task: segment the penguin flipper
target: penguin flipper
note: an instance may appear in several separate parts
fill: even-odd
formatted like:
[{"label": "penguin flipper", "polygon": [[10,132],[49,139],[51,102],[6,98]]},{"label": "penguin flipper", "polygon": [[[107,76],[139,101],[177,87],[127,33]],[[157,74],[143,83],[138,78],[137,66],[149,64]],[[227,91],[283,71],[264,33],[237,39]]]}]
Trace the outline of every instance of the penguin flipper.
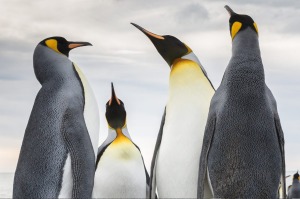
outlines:
[{"label": "penguin flipper", "polygon": [[107,148],[112,142],[112,141],[108,143],[105,143],[105,142],[98,148],[98,152],[96,161],[95,166],[95,171],[97,168],[97,166],[103,154]]},{"label": "penguin flipper", "polygon": [[281,194],[285,199],[286,195],[286,191],[285,174],[285,158],[284,141],[284,136],[280,121],[278,113],[276,111],[275,116],[275,122],[276,130],[278,138],[281,154],[282,165],[281,180],[282,189],[281,190]]},{"label": "penguin flipper", "polygon": [[[69,154],[70,152],[73,183],[72,194],[72,198],[90,198],[92,194],[94,178],[95,157],[93,148],[86,125],[84,121],[84,117],[80,111],[75,110],[70,106],[66,111],[63,120],[63,125],[62,129],[64,140],[66,144]],[[77,122],[81,120],[83,122]]]},{"label": "penguin flipper", "polygon": [[284,134],[281,125],[280,120],[277,109],[277,104],[275,99],[270,89],[266,86],[266,93],[268,97],[269,102],[272,108],[272,111],[274,115],[274,123],[279,144],[281,155],[282,164],[281,179],[281,186],[282,186],[280,195],[284,198],[286,198],[286,186],[285,179],[286,177],[285,172],[286,174],[285,167],[285,159],[284,140]]},{"label": "penguin flipper", "polygon": [[148,197],[150,193],[150,179],[149,174],[147,170],[145,165],[143,156],[142,155],[139,147],[133,142],[132,142],[140,152],[144,167],[146,179],[147,188],[146,192],[146,196]]},{"label": "penguin flipper", "polygon": [[146,193],[146,197],[149,197],[150,195],[150,177],[145,165],[143,156],[141,155],[144,166],[146,178],[147,188]]},{"label": "penguin flipper", "polygon": [[209,150],[211,145],[212,139],[214,135],[216,119],[214,116],[209,116],[208,119],[205,130],[203,141],[202,148],[199,165],[198,178],[197,197],[197,199],[203,199],[204,195],[204,191],[205,177],[207,174],[207,158]]},{"label": "penguin flipper", "polygon": [[161,123],[161,124],[157,138],[156,144],[155,147],[151,164],[150,177],[150,189],[149,193],[150,193],[148,198],[157,198],[156,191],[156,162],[158,150],[159,150],[162,138],[164,125],[165,123],[166,112],[166,108],[165,108]]},{"label": "penguin flipper", "polygon": [[99,145],[97,156],[95,170],[97,169],[97,166],[104,152],[109,145],[113,142],[116,137],[116,134],[109,133],[107,138],[106,139],[101,145],[100,147]]}]

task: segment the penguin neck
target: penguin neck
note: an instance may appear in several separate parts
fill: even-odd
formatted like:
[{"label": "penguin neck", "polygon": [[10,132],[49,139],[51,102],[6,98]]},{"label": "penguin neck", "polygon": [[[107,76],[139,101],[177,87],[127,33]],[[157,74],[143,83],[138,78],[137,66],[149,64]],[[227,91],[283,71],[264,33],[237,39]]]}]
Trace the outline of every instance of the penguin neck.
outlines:
[{"label": "penguin neck", "polygon": [[299,184],[299,182],[300,184],[299,179],[293,179],[293,184]]},{"label": "penguin neck", "polygon": [[127,125],[124,125],[122,128],[114,129],[110,127],[108,130],[108,137],[114,136],[115,139],[117,139],[120,135],[121,137],[124,136],[130,140],[131,140],[131,138],[127,128]]},{"label": "penguin neck", "polygon": [[233,41],[232,46],[232,56],[224,74],[222,82],[223,85],[227,85],[224,87],[229,90],[239,90],[241,94],[243,93],[246,95],[251,95],[254,93],[260,93],[264,90],[265,86],[265,81],[264,70],[261,58],[259,46],[258,37],[256,33],[252,29],[248,28],[237,34]]},{"label": "penguin neck", "polygon": [[73,64],[65,55],[61,54],[58,53],[51,49],[40,44],[36,47],[33,58],[34,70],[35,74],[38,80],[41,84],[44,84],[48,82],[71,82],[72,79],[76,80],[76,76],[75,76]]},{"label": "penguin neck", "polygon": [[232,57],[239,56],[243,56],[247,55],[248,57],[252,56],[261,58],[260,52],[258,36],[256,32],[250,28],[246,28],[248,29],[243,30],[237,34],[234,38],[232,42]]},{"label": "penguin neck", "polygon": [[114,141],[113,140],[113,144],[127,143],[130,142],[130,139],[124,135],[124,134],[121,128],[117,128],[119,129],[115,129],[116,135],[116,137]]},{"label": "penguin neck", "polygon": [[180,59],[176,60],[172,66],[171,69],[169,81],[169,97],[167,106],[177,106],[181,107],[183,102],[194,106],[193,104],[199,104],[200,101],[203,100],[205,101],[209,96],[204,94],[198,91],[202,91],[205,93],[209,93],[214,91],[210,83],[202,69],[196,61],[188,59]]}]

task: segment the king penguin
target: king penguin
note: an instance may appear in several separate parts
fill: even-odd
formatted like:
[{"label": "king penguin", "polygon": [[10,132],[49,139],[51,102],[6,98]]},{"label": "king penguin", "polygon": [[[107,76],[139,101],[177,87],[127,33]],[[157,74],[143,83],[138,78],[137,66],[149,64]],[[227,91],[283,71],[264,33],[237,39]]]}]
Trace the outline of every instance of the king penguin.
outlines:
[{"label": "king penguin", "polygon": [[126,118],[126,113],[124,103],[119,99],[117,98],[112,82],[111,87],[112,92],[111,94],[111,98],[106,105],[106,117],[108,124],[108,137],[98,149],[98,155],[96,163],[96,168],[93,193],[92,198],[146,198],[149,189],[148,186],[150,179],[147,171],[145,167],[143,158],[139,148],[132,140],[127,129]]},{"label": "king penguin", "polygon": [[[202,145],[203,136],[209,108],[210,101],[215,91],[202,65],[191,49],[185,44],[175,37],[169,35],[159,36],[133,23],[131,24],[143,32],[152,42],[160,54],[168,64],[171,70],[169,80],[169,93],[168,100],[162,120],[161,125],[157,139],[151,166],[151,185],[150,189],[151,197],[155,198],[156,188],[159,198],[197,198],[197,180],[199,165],[199,161]],[[211,195],[208,179],[206,182],[206,197],[211,197]]]},{"label": "king penguin", "polygon": [[295,175],[294,173],[292,185],[289,187],[288,194],[288,199],[300,198],[300,184],[299,180],[300,180],[298,171]]},{"label": "king penguin", "polygon": [[276,106],[276,102],[270,90],[266,85],[263,65],[261,57],[258,39],[258,29],[256,24],[250,16],[238,14],[234,12],[227,6],[225,6],[230,15],[229,24],[232,42],[232,56],[226,69],[220,86],[216,91],[211,101],[208,118],[205,131],[200,161],[198,198],[203,198],[204,178],[206,172],[211,182],[214,198],[278,198],[277,193],[280,182],[280,177],[282,179],[283,191],[285,191],[285,169],[284,146],[284,137],[279,118]]},{"label": "king penguin", "polygon": [[35,49],[33,57],[34,70],[36,77],[42,86],[37,95],[34,104],[25,132],[14,179],[13,194],[13,198],[87,198],[91,197],[93,186],[95,162],[98,144],[99,130],[99,118],[98,107],[92,91],[85,77],[78,66],[68,59],[69,51],[77,47],[92,45],[87,42],[71,42],[62,37],[50,37],[40,42]]}]

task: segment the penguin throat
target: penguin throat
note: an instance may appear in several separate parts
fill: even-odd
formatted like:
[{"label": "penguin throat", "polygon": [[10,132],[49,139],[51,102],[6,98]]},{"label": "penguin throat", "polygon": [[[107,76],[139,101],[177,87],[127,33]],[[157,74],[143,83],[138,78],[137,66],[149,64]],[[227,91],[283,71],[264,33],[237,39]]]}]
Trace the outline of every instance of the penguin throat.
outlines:
[{"label": "penguin throat", "polygon": [[201,69],[205,75],[207,74],[205,70],[199,60],[195,54],[192,51],[187,54],[181,57],[174,60],[172,65],[171,66],[171,72],[173,68],[180,62],[184,60],[188,60],[196,63]]},{"label": "penguin throat", "polygon": [[240,55],[245,56],[249,56],[249,55],[253,56],[257,56],[260,57],[260,51],[258,37],[257,33],[253,30],[248,27],[248,28],[238,33],[234,38],[232,42],[232,52],[233,56]]},{"label": "penguin throat", "polygon": [[293,183],[295,183],[300,184],[299,179],[297,178],[295,179],[293,179]]},{"label": "penguin throat", "polygon": [[[171,69],[169,81],[169,99],[178,98],[182,98],[184,94],[185,95],[189,96],[193,93],[195,89],[197,90],[210,89],[211,85],[207,77],[196,62],[186,59],[179,59],[173,66]],[[194,94],[191,96],[195,96]]]},{"label": "penguin throat", "polygon": [[116,145],[119,144],[131,142],[129,138],[126,137],[123,133],[121,128],[118,128],[114,131],[116,131],[116,137],[112,144]]},{"label": "penguin throat", "polygon": [[[115,130],[116,132],[116,129],[120,128],[121,129],[123,129],[127,127],[127,123],[126,118],[124,124],[121,128],[120,127],[112,127],[115,126],[109,123],[110,122],[107,123],[109,128]],[[120,124],[119,126],[121,126]],[[122,123],[123,123],[123,122],[122,121]]]},{"label": "penguin throat", "polygon": [[57,53],[52,49],[43,45],[39,44],[36,48],[34,52],[33,60],[34,70],[36,76],[38,80],[41,84],[52,81],[57,83],[58,82],[70,82],[71,78],[73,80],[77,80],[77,78],[74,74],[74,68],[72,63],[65,55]]},{"label": "penguin throat", "polygon": [[192,52],[189,53],[181,57],[181,59],[185,59],[190,60],[195,62],[199,65],[201,65],[200,61],[199,60],[196,55]]}]

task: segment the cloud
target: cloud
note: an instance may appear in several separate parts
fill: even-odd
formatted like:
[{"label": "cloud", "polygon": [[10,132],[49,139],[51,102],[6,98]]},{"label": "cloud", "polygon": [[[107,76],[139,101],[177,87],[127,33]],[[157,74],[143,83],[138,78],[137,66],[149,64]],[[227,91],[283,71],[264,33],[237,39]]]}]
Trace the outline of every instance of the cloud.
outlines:
[{"label": "cloud", "polygon": [[263,1],[255,0],[248,1],[250,0],[241,0],[228,3],[228,1],[220,0],[216,0],[212,1],[208,0],[204,0],[204,2],[209,3],[211,3],[226,6],[224,5],[228,5],[232,8],[234,8],[233,6],[237,5],[238,6],[246,6],[251,5],[263,7],[267,6],[278,7],[295,7],[300,8],[300,4],[299,1],[295,0],[289,0],[285,1],[277,0],[267,0]]},{"label": "cloud", "polygon": [[208,20],[209,14],[205,7],[199,3],[191,3],[193,4],[186,5],[186,6],[179,9],[176,14],[175,14],[180,25],[184,24],[197,25],[197,26],[204,22]]},{"label": "cloud", "polygon": [[[219,85],[231,55],[231,40],[228,27],[229,16],[224,8],[226,1],[185,1],[175,0],[153,1],[143,1],[135,0],[129,1],[115,0],[107,1],[91,0],[87,2],[82,0],[46,1],[30,0],[26,1],[16,0],[2,0],[0,10],[1,14],[0,19],[1,28],[0,35],[0,90],[1,94],[0,103],[0,150],[10,154],[14,159],[10,164],[17,159],[17,152],[20,146],[34,100],[40,86],[34,75],[32,63],[33,51],[38,42],[47,37],[55,35],[64,36],[67,40],[88,41],[92,43],[93,47],[78,48],[70,53],[70,59],[77,63],[85,73],[95,93],[100,109],[100,132],[101,142],[107,135],[107,128],[104,113],[105,104],[110,96],[110,82],[114,82],[119,97],[124,101],[128,115],[128,128],[133,138],[140,147],[149,166],[155,141],[164,107],[167,101],[169,68],[148,38],[129,23],[134,22],[155,33],[164,35],[169,34],[177,37],[191,47],[204,66],[215,87]],[[287,157],[287,167],[296,169],[297,163],[292,159],[299,159],[299,155],[294,150],[299,139],[298,131],[300,118],[298,114],[300,97],[299,93],[299,61],[297,53],[300,40],[298,23],[299,13],[299,2],[295,0],[285,1],[276,0],[260,1],[248,1],[242,0],[229,4],[236,12],[249,14],[258,24],[260,35],[260,42],[267,82],[276,97],[283,127],[286,135]],[[6,161],[7,156],[1,156],[0,162]],[[0,172],[4,168],[0,164]]]}]

